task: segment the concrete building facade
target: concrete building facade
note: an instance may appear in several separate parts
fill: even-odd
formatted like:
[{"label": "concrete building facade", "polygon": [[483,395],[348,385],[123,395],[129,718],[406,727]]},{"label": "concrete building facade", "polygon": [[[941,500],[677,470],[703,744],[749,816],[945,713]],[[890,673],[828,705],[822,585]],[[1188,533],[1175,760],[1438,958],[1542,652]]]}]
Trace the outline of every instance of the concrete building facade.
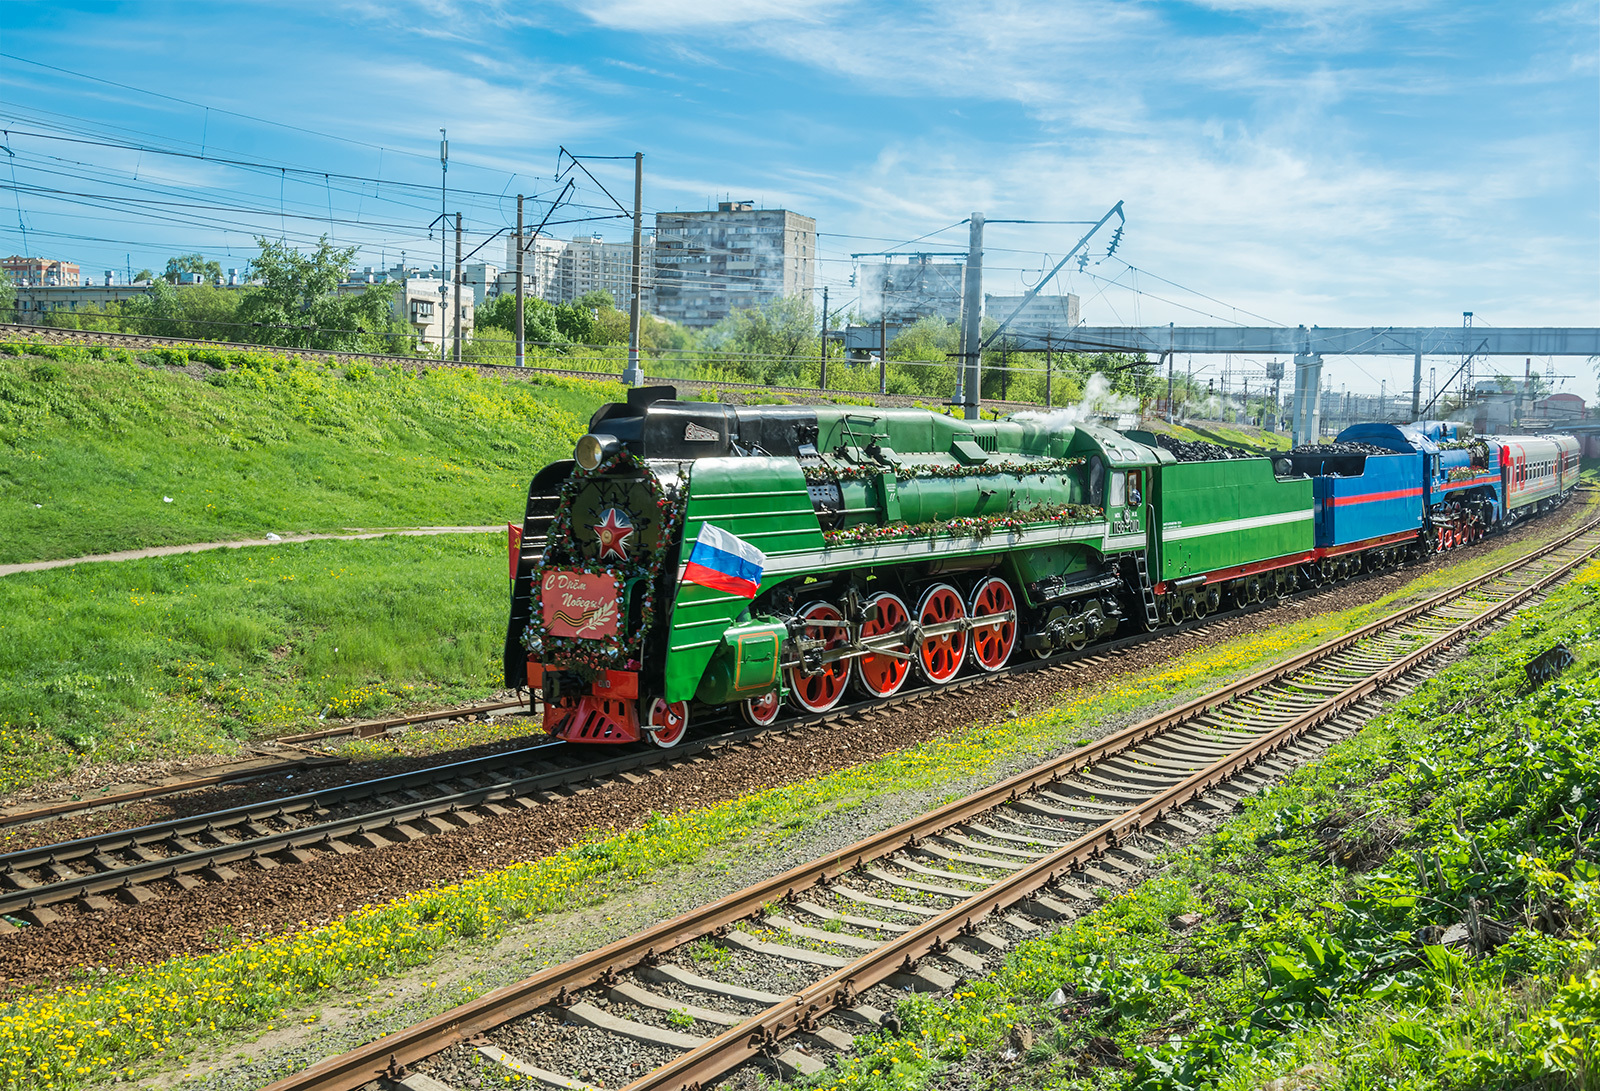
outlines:
[{"label": "concrete building facade", "polygon": [[[520,240],[523,245],[523,264],[524,290],[527,296],[557,303],[561,301],[557,294],[557,272],[561,257],[567,245],[564,241],[546,236],[534,236],[525,233]],[[515,293],[518,236],[514,234],[507,238],[504,270],[500,276],[499,293]]]},{"label": "concrete building facade", "polygon": [[735,310],[756,308],[787,296],[811,296],[816,272],[816,220],[784,209],[755,209],[753,202],[721,202],[715,211],[657,213],[655,225],[654,276],[655,303],[653,314],[693,329],[709,328]]},{"label": "concrete building facade", "polygon": [[[1041,293],[1030,301],[1025,309],[1011,322],[1007,332],[1032,338],[1043,338],[1047,336],[1064,336],[1080,324],[1079,297],[1074,294],[1046,295]],[[1024,295],[985,295],[984,317],[997,323],[1005,321],[1023,301]]]},{"label": "concrete building facade", "polygon": [[881,261],[861,264],[856,271],[854,285],[862,299],[859,313],[868,321],[884,320],[890,327],[907,326],[922,318],[933,317],[949,322],[960,322],[965,263],[934,260],[931,256],[912,254],[907,262]]},{"label": "concrete building facade", "polygon": [[79,265],[59,260],[13,255],[0,260],[0,268],[15,287],[78,287],[81,282],[81,271]]},{"label": "concrete building facade", "polygon": [[102,310],[108,303],[120,303],[143,296],[149,288],[148,282],[141,281],[131,285],[111,283],[109,276],[105,285],[36,285],[16,288],[16,321],[21,324],[41,324],[46,314],[59,311]]}]

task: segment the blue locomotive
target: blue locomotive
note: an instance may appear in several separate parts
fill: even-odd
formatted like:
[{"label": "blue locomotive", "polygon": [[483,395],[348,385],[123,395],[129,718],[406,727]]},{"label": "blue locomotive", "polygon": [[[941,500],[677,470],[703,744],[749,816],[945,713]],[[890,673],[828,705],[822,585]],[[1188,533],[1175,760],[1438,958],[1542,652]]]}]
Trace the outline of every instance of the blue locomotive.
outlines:
[{"label": "blue locomotive", "polygon": [[1364,423],[1345,428],[1325,453],[1302,447],[1290,459],[1294,471],[1314,477],[1315,538],[1319,559],[1364,552],[1394,543],[1414,543],[1435,552],[1475,542],[1485,535],[1560,504],[1577,484],[1580,454],[1577,439],[1566,435],[1522,436],[1474,436],[1468,426],[1452,422],[1424,421],[1411,424]]}]

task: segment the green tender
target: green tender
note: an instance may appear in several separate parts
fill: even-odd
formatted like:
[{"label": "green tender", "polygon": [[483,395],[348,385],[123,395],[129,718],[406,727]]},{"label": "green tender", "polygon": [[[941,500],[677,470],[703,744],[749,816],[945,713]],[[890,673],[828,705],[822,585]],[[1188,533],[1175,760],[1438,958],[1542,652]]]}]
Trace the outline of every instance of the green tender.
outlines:
[{"label": "green tender", "polygon": [[1308,552],[1314,547],[1312,481],[1309,477],[1281,480],[1274,476],[1269,458],[1165,464],[1156,475],[1154,536],[1156,563],[1152,579],[1160,582]]}]

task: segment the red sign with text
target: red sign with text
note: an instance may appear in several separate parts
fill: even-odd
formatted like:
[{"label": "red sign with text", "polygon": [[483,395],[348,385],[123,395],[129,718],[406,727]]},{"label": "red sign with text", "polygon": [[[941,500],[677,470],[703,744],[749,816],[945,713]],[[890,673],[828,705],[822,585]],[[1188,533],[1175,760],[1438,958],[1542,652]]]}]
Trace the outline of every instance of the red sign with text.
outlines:
[{"label": "red sign with text", "polygon": [[613,575],[558,570],[545,573],[542,582],[541,597],[544,627],[552,636],[597,639],[615,635],[619,625],[619,583]]}]

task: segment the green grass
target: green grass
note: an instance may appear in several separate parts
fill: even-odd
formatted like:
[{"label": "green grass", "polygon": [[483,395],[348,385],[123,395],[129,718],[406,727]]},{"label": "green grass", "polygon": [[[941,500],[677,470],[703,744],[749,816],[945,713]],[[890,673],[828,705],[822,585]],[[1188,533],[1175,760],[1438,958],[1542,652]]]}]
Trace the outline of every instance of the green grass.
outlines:
[{"label": "green grass", "polygon": [[[1291,626],[1177,658],[1166,665],[1116,679],[1046,710],[1014,715],[807,781],[768,789],[724,803],[651,818],[635,830],[596,836],[546,858],[361,909],[324,927],[246,939],[225,951],[94,976],[64,989],[19,996],[0,1010],[0,1090],[29,1085],[4,1079],[37,1062],[64,1087],[80,1084],[78,1067],[148,1073],[156,1063],[294,1018],[294,1010],[348,992],[364,994],[380,979],[431,963],[448,951],[485,946],[533,917],[595,903],[669,867],[710,866],[723,854],[780,844],[833,814],[895,791],[925,789],[973,778],[993,778],[1006,764],[1083,742],[1110,718],[1140,715],[1158,703],[1172,704],[1367,620],[1376,606],[1354,611],[1306,619]],[[1004,1035],[1012,993],[961,997],[972,1014],[971,1026],[951,1024],[951,1049],[993,1045]],[[1302,868],[1307,888],[1315,890],[1321,872]],[[1160,902],[1143,915],[1165,920]],[[1189,893],[1169,890],[1161,897],[1187,899]],[[1175,983],[1156,974],[1157,990]]]},{"label": "green grass", "polygon": [[[1245,813],[1194,848],[1174,854],[1161,874],[1063,930],[1017,947],[1000,971],[947,999],[909,998],[901,1004],[902,1034],[858,1041],[858,1054],[808,1084],[845,1091],[909,1091],[952,1084],[940,1073],[983,1052],[988,1070],[1004,1065],[1010,1027],[1030,1026],[1035,1045],[1010,1059],[1003,1085],[1017,1088],[1250,1091],[1257,1088],[1314,1087],[1332,1091],[1591,1086],[1600,1072],[1600,870],[1592,850],[1600,806],[1600,642],[1600,564],[1591,564],[1572,584],[1474,649],[1471,656],[1279,788],[1246,802]],[[1441,932],[1474,916],[1506,925],[1506,940],[1480,953],[1439,945]],[[1530,692],[1522,664],[1560,639],[1576,652],[1580,661],[1560,679]],[[1181,931],[1172,923],[1178,914],[1196,914],[1200,923]],[[1065,1006],[1046,1002],[1057,988],[1069,998]]]},{"label": "green grass", "polygon": [[505,543],[503,533],[297,543],[65,568],[0,578],[0,793],[83,761],[130,761],[201,751],[232,751],[243,738],[309,729],[319,718],[370,713],[397,703],[470,699],[500,687],[500,658],[506,611]]},{"label": "green grass", "polygon": [[195,364],[183,349],[143,354],[144,364],[123,350],[0,344],[0,527],[0,563],[67,557],[148,546],[387,526],[492,524],[521,518],[528,479],[543,465],[569,455],[594,408],[621,395],[618,384],[556,379],[533,382],[481,378],[471,370],[441,369],[420,374],[395,368],[337,367],[260,353],[196,352],[205,365],[200,380],[170,365]]}]

